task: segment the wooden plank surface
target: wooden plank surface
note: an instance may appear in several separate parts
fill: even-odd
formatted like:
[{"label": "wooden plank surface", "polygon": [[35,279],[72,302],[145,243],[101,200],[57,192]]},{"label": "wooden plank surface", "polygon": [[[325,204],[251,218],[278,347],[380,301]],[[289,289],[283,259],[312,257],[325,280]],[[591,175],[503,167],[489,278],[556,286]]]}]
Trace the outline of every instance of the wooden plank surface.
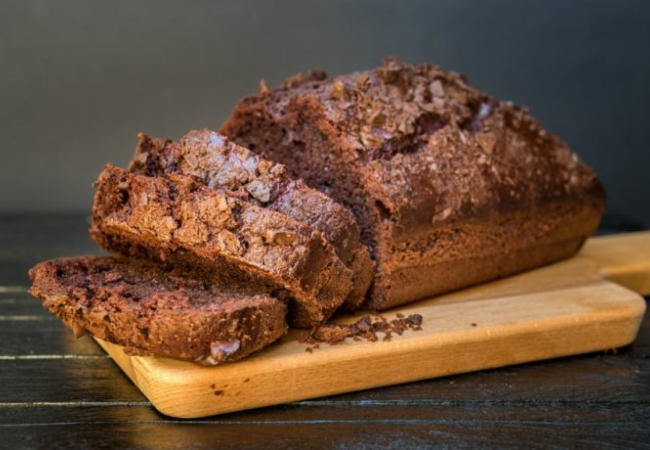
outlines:
[{"label": "wooden plank surface", "polygon": [[[160,449],[266,448],[283,449],[353,448],[358,449],[458,448],[567,449],[650,449],[650,428],[646,427],[650,411],[650,314],[647,310],[635,343],[618,349],[455,375],[189,420],[171,418],[158,413],[140,391],[93,341],[85,337],[75,341],[69,328],[49,322],[51,315],[27,294],[26,270],[37,262],[50,257],[100,252],[88,237],[86,216],[80,214],[0,215],[0,386],[0,448],[37,449],[155,448]],[[605,222],[604,231],[631,232],[626,221]]]},{"label": "wooden plank surface", "polygon": [[[8,417],[7,426],[38,420],[43,425],[27,427],[15,426],[3,442],[7,449],[37,448],[178,449],[246,449],[250,448],[297,449],[335,448],[348,449],[480,449],[484,448],[543,449],[553,448],[616,449],[641,449],[649,447],[643,444],[648,435],[645,425],[647,418],[643,407],[614,409],[599,407],[586,408],[579,404],[513,405],[505,403],[489,404],[422,404],[409,407],[386,404],[331,404],[295,404],[284,410],[266,410],[241,416],[231,416],[181,422],[157,415],[143,405],[116,405],[112,408],[88,406],[84,418],[70,408],[59,410],[59,420],[53,420],[50,412],[43,407]],[[129,420],[116,421],[115,416]],[[486,409],[494,413],[486,417]],[[543,443],[554,443],[550,448]]]},{"label": "wooden plank surface", "polygon": [[[592,239],[581,253],[572,259],[523,274],[411,305],[383,314],[389,320],[397,314],[421,314],[424,318],[421,331],[409,331],[388,341],[373,342],[348,340],[340,345],[331,346],[324,344],[308,353],[307,344],[299,342],[298,332],[291,332],[283,341],[242,362],[210,368],[202,368],[189,363],[160,358],[132,357],[124,354],[121,347],[98,341],[160,412],[175,417],[194,418],[387,385],[619,347],[629,344],[634,340],[645,310],[645,302],[638,294],[650,291],[650,233],[643,232],[611,237]],[[338,321],[353,322],[356,317],[342,317]]]}]

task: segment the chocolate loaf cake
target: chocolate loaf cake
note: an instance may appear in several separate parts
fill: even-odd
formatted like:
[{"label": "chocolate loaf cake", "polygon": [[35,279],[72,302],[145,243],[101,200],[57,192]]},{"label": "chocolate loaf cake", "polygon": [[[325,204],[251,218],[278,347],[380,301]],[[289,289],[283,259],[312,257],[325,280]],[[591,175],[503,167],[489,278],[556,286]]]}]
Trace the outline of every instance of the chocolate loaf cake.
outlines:
[{"label": "chocolate loaf cake", "polygon": [[238,360],[274,342],[286,332],[286,302],[273,297],[260,290],[253,290],[244,285],[234,285],[229,281],[213,279],[210,284],[176,272],[165,272],[155,265],[139,260],[126,261],[104,256],[59,259],[43,262],[31,269],[29,274],[33,282],[30,293],[43,301],[44,307],[72,328],[77,338],[86,333],[124,347],[127,353],[135,355],[155,355],[191,361],[203,365],[210,365]]},{"label": "chocolate loaf cake", "polygon": [[340,260],[320,232],[283,214],[254,205],[238,191],[210,189],[194,177],[177,174],[153,177],[135,174],[116,167],[107,166],[98,178],[90,234],[105,249],[122,255],[156,260],[167,265],[185,267],[194,277],[209,280],[215,277],[246,281],[252,285],[283,291],[291,298],[289,309],[289,321],[292,326],[307,328],[323,322],[342,304],[352,289],[351,272]]},{"label": "chocolate loaf cake", "polygon": [[604,190],[593,172],[556,136],[546,131],[521,107],[497,100],[468,85],[464,77],[432,65],[407,65],[389,57],[378,69],[330,78],[321,70],[293,77],[277,89],[266,89],[241,101],[219,132],[245,147],[287,167],[291,173],[350,209],[360,226],[362,242],[368,246],[377,265],[368,307],[383,309],[546,264],[573,255],[597,227],[604,208]]},{"label": "chocolate loaf cake", "polygon": [[284,166],[261,158],[248,150],[229,141],[224,137],[212,131],[203,129],[190,131],[177,143],[170,140],[156,139],[140,133],[134,157],[128,168],[129,172],[149,176],[158,176],[178,173],[197,177],[212,189],[225,189],[242,193],[241,197],[256,205],[284,214],[298,222],[305,223],[319,231],[332,246],[341,260],[353,272],[353,289],[342,306],[353,310],[361,304],[374,276],[374,265],[366,248],[359,242],[359,230],[354,218],[349,211],[320,192],[310,188],[301,181],[290,178]]}]

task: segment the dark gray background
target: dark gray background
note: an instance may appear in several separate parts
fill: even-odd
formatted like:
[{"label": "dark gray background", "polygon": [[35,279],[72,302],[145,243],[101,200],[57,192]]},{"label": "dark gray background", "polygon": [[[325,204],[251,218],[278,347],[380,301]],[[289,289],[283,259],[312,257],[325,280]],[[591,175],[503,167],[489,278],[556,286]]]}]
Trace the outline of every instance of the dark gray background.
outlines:
[{"label": "dark gray background", "polygon": [[106,161],[124,166],[131,156],[138,130],[162,137],[178,138],[192,127],[218,128],[241,97],[257,90],[260,77],[273,86],[291,74],[318,66],[334,74],[375,67],[389,53],[409,62],[431,62],[467,74],[472,83],[492,95],[527,105],[546,128],[561,135],[602,178],[609,193],[609,211],[623,214],[650,224],[650,151],[647,138],[650,100],[650,1],[560,0],[531,1],[511,0],[380,1],[376,0],[318,1],[186,1],[2,0],[0,7],[0,211],[89,211],[92,197],[92,182]]}]

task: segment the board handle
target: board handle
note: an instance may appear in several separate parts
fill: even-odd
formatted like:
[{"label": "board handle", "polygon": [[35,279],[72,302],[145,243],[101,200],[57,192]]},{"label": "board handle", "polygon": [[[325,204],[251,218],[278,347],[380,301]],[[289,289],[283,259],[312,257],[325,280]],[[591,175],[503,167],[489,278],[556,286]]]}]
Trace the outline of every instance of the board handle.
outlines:
[{"label": "board handle", "polygon": [[643,231],[598,237],[589,239],[581,251],[580,256],[588,259],[595,264],[602,276],[639,294],[646,296],[650,295],[650,231]]}]

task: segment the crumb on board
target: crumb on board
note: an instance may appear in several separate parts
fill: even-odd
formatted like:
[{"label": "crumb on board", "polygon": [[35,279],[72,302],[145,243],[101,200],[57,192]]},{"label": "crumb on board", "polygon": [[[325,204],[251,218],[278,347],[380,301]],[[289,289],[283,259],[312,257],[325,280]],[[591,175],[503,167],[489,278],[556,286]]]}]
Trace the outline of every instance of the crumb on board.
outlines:
[{"label": "crumb on board", "polygon": [[318,343],[326,343],[332,345],[342,343],[347,337],[357,341],[365,340],[373,342],[380,340],[378,333],[383,333],[382,341],[390,341],[393,334],[402,335],[406,330],[417,331],[421,330],[422,318],[421,314],[413,314],[406,316],[400,313],[396,313],[396,319],[389,320],[383,316],[377,316],[365,315],[355,322],[351,324],[325,324],[315,328],[308,332],[304,333],[300,338],[300,342],[311,344],[305,351],[312,353],[314,349],[320,348]]}]

